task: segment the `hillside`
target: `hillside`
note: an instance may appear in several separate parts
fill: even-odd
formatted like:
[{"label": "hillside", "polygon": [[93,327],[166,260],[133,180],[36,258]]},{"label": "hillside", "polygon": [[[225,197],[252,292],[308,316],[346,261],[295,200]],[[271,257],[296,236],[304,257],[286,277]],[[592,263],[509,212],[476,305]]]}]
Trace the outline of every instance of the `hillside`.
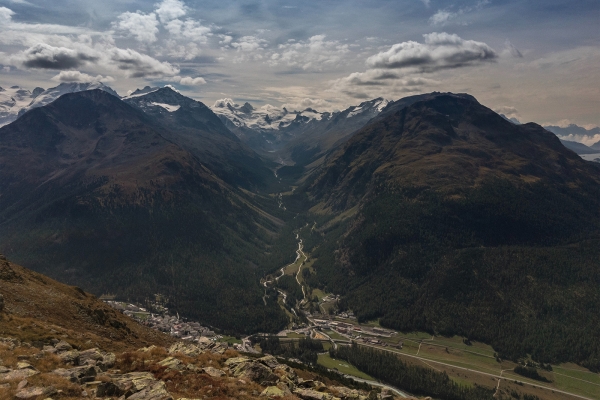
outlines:
[{"label": "hillside", "polygon": [[83,346],[89,341],[108,351],[122,351],[128,349],[134,349],[151,344],[162,345],[173,343],[172,338],[157,331],[146,328],[115,310],[89,293],[84,292],[80,288],[63,284],[8,261],[4,256],[0,254],[0,293],[3,297],[3,307],[0,311],[0,335],[14,337],[30,343],[49,341],[53,337],[65,337],[72,345]]},{"label": "hillside", "polygon": [[70,399],[90,398],[171,400],[185,398],[216,398],[255,399],[262,398],[366,400],[368,395],[379,400],[393,400],[397,398],[389,391],[375,392],[370,386],[355,382],[334,372],[298,364],[294,369],[273,356],[260,354],[255,351],[247,357],[241,355],[228,344],[201,337],[195,342],[176,342],[173,338],[139,324],[79,288],[63,284],[10,262],[0,254],[0,399],[30,399],[47,398]]},{"label": "hillside", "polygon": [[218,327],[240,331],[271,331],[283,326],[282,312],[274,301],[265,305],[259,282],[261,274],[256,267],[264,262],[265,252],[273,240],[282,222],[257,208],[247,195],[224,182],[195,155],[168,138],[175,135],[150,116],[103,91],[94,90],[65,95],[49,105],[34,109],[0,130],[0,248],[15,261],[67,283],[79,286],[95,294],[114,293],[143,303],[147,297],[158,293],[170,300],[172,309]]},{"label": "hillside", "polygon": [[274,177],[269,165],[232,133],[210,109],[202,103],[186,97],[168,87],[166,87],[143,93],[137,94],[124,99],[125,102],[141,110],[159,123],[164,129],[160,132],[166,139],[175,143],[197,157],[224,181],[231,185],[244,187],[250,189],[263,188],[272,182]]},{"label": "hillside", "polygon": [[501,356],[513,359],[529,354],[543,362],[573,361],[600,370],[600,348],[594,339],[600,332],[600,318],[592,311],[600,307],[600,170],[563,146],[557,137],[536,124],[513,125],[468,95],[433,94],[422,101],[393,104],[331,154],[291,198],[309,203],[315,219],[322,226],[305,239],[316,273],[309,277],[309,285],[344,295],[344,302],[362,321],[378,319],[382,325],[405,331],[422,330],[438,334],[458,335],[492,344]]}]

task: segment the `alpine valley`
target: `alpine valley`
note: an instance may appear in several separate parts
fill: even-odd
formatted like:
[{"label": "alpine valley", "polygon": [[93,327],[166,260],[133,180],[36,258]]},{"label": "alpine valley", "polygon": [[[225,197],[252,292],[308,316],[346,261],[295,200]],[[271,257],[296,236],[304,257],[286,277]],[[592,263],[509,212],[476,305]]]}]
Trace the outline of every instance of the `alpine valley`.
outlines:
[{"label": "alpine valley", "polygon": [[[415,360],[426,337],[460,338],[466,352],[478,353],[472,342],[490,349],[489,363],[522,363],[525,371],[565,364],[589,373],[600,371],[600,163],[590,161],[600,150],[556,137],[569,135],[553,127],[555,134],[535,123],[521,124],[501,116],[467,94],[434,92],[390,101],[379,97],[341,111],[294,110],[220,100],[210,107],[169,87],[141,89],[123,98],[104,84],[63,84],[49,90],[0,89],[0,240],[0,250],[13,262],[85,291],[149,307],[159,298],[170,311],[230,335],[272,334],[289,329],[301,329],[333,345],[328,357],[346,360],[373,377],[398,387],[409,384],[388,371],[401,371],[409,378],[412,366],[372,363],[376,350],[337,344],[361,339],[347,326],[341,339],[328,329],[338,323],[367,326],[393,335],[421,335]],[[424,384],[411,383],[412,393],[456,399],[492,398],[497,389],[495,378],[485,382],[457,374],[460,390],[436,375],[426,383],[438,392],[421,391]],[[296,353],[258,335],[247,338],[278,355],[286,354],[309,364],[310,350]],[[565,386],[553,386],[547,394],[530,382],[531,395],[559,399]],[[444,365],[461,369],[461,360]]]}]

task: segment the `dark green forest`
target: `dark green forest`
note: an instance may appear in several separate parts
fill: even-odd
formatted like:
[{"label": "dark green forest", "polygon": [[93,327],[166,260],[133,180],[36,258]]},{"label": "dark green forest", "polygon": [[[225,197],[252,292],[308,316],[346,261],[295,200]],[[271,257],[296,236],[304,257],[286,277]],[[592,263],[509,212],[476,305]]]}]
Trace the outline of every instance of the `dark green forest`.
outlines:
[{"label": "dark green forest", "polygon": [[340,346],[336,349],[332,348],[329,351],[331,357],[347,361],[362,371],[384,382],[416,395],[431,396],[448,400],[478,400],[493,399],[495,391],[478,386],[471,387],[460,385],[454,382],[444,373],[437,372],[429,368],[408,365],[391,353],[360,346],[354,344],[350,346]]},{"label": "dark green forest", "polygon": [[460,198],[449,198],[428,189],[382,187],[365,202],[356,218],[337,223],[320,232],[313,232],[305,242],[312,257],[317,258],[314,267],[318,273],[309,278],[309,285],[345,295],[343,303],[355,312],[360,322],[379,318],[383,326],[406,332],[418,330],[443,335],[457,335],[491,344],[502,358],[513,359],[529,354],[537,361],[553,363],[575,361],[596,371],[600,369],[600,343],[595,339],[600,331],[600,318],[592,311],[600,308],[600,286],[599,193],[592,187],[577,192],[563,190],[551,185],[535,184],[518,187],[508,182],[495,180],[465,191]]}]

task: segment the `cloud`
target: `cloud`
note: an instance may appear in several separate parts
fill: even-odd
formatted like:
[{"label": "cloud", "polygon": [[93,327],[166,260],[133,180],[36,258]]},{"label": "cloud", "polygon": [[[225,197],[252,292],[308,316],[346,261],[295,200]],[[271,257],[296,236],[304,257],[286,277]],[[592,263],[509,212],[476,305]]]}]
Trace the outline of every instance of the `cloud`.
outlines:
[{"label": "cloud", "polygon": [[173,37],[180,38],[184,38],[196,42],[203,43],[207,42],[208,37],[212,35],[210,27],[203,26],[197,21],[190,19],[183,21],[179,19],[174,19],[163,24],[164,26]]},{"label": "cloud", "polygon": [[430,2],[432,1],[428,0],[420,0],[425,6],[429,8],[430,6]]},{"label": "cloud", "polygon": [[381,96],[392,97],[399,93],[405,94],[415,92],[420,92],[429,87],[439,84],[439,82],[435,80],[417,76],[405,76],[394,73],[387,70],[374,69],[361,72],[353,73],[346,77],[332,81],[331,86],[334,91],[343,93],[348,96],[360,99],[370,99]]},{"label": "cloud", "polygon": [[433,72],[438,70],[456,68],[478,64],[484,62],[494,61],[498,56],[491,47],[484,43],[471,40],[464,40],[455,34],[439,33],[424,34],[425,44],[412,41],[404,42],[394,45],[388,50],[372,56],[367,59],[367,65],[371,68],[392,69],[415,68],[423,72]]},{"label": "cloud", "polygon": [[[479,0],[475,5],[463,7],[454,12],[455,11],[449,11],[451,7],[446,9],[439,9],[435,14],[430,17],[429,22],[432,25],[446,25],[452,20],[458,17],[471,12],[479,10],[484,6],[490,3],[490,0]],[[466,25],[466,23],[462,23],[461,25]]]},{"label": "cloud", "polygon": [[267,41],[263,39],[258,38],[254,36],[243,36],[236,41],[231,43],[230,46],[240,51],[245,52],[254,52],[259,51],[266,47]]},{"label": "cloud", "polygon": [[15,13],[13,11],[6,7],[0,7],[0,25],[5,25],[9,24],[12,20],[12,17]]},{"label": "cloud", "polygon": [[174,40],[167,40],[163,49],[165,52],[164,54],[174,58],[188,60],[192,60],[199,56],[203,53],[202,49],[194,42],[190,42],[182,44]]},{"label": "cloud", "polygon": [[56,47],[41,43],[25,50],[12,57],[12,61],[27,68],[50,69],[71,69],[80,67],[89,62],[94,62],[98,61],[99,57],[93,50],[85,51],[71,49],[64,47]]},{"label": "cloud", "polygon": [[505,43],[505,47],[501,54],[504,56],[510,56],[516,58],[523,58],[522,54],[510,41],[506,40]]},{"label": "cloud", "polygon": [[520,115],[516,108],[511,106],[502,106],[495,108],[494,111],[499,114],[504,114],[506,117],[519,119]]},{"label": "cloud", "polygon": [[591,146],[595,144],[600,142],[600,134],[592,135],[583,135],[573,134],[569,134],[567,135],[557,135],[560,139],[569,141],[573,141],[577,142],[582,143],[587,146]]},{"label": "cloud", "polygon": [[97,75],[95,77],[79,71],[61,71],[59,74],[50,79],[54,81],[59,82],[80,82],[84,83],[91,82],[113,82],[114,78],[107,76]]},{"label": "cloud", "polygon": [[438,10],[435,14],[431,16],[429,20],[430,24],[435,25],[441,25],[445,24],[450,20],[456,17],[459,14],[445,10]]},{"label": "cloud", "polygon": [[278,50],[270,55],[269,64],[275,66],[282,64],[295,67],[299,67],[305,70],[321,70],[326,67],[331,67],[339,64],[345,55],[350,52],[348,45],[335,41],[329,41],[325,40],[326,35],[314,35],[306,41],[290,42],[278,46]]},{"label": "cloud", "polygon": [[159,32],[158,27],[159,23],[155,13],[144,14],[139,11],[134,13],[130,12],[126,12],[118,16],[118,22],[113,23],[113,27],[119,31],[123,31],[134,37],[138,41],[152,43],[157,40],[156,34]]},{"label": "cloud", "polygon": [[178,0],[165,0],[159,4],[155,12],[158,16],[161,22],[164,24],[172,20],[185,16],[187,12],[187,8],[183,2]]},{"label": "cloud", "polygon": [[201,77],[191,78],[193,77],[184,77],[179,80],[180,85],[191,86],[196,86],[203,85],[207,83],[205,79]]},{"label": "cloud", "polygon": [[143,54],[131,49],[123,49],[115,47],[108,50],[108,55],[109,59],[117,68],[125,73],[129,77],[135,78],[146,77],[152,77],[173,76],[179,73],[179,68],[167,62],[162,62],[145,54]]}]

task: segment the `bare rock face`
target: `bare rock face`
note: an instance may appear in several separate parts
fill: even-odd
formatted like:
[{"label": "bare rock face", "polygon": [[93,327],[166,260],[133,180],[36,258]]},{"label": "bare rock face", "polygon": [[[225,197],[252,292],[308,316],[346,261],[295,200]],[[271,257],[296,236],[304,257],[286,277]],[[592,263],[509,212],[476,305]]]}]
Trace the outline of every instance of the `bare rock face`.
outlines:
[{"label": "bare rock face", "polygon": [[26,400],[31,399],[35,399],[42,396],[50,396],[56,393],[56,389],[53,387],[27,387],[29,388],[24,388],[18,391],[14,396],[18,399]]},{"label": "bare rock face", "polygon": [[165,383],[161,381],[157,381],[151,385],[149,385],[142,390],[126,398],[129,400],[173,400],[173,398],[166,389]]},{"label": "bare rock face", "polygon": [[0,311],[1,313],[4,309],[4,298],[2,294],[0,294]]},{"label": "bare rock face", "polygon": [[54,374],[65,377],[72,382],[82,384],[88,382],[94,381],[95,377],[97,376],[97,372],[96,367],[92,366],[82,366],[69,369],[60,368],[53,371]]}]

